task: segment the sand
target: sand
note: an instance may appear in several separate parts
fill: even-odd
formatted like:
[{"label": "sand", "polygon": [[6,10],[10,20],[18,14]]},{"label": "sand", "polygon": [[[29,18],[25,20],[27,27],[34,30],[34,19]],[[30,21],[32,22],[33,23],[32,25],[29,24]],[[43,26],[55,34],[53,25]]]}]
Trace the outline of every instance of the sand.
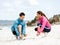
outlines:
[{"label": "sand", "polygon": [[48,34],[45,38],[43,33],[39,34],[41,35],[37,37],[36,34],[36,32],[34,30],[35,26],[33,27],[27,27],[26,32],[28,34],[25,40],[16,40],[14,35],[12,33],[10,27],[4,26],[6,27],[0,27],[1,28],[3,29],[1,30],[0,31],[0,45],[60,45],[60,25],[52,25],[52,28],[50,33],[48,33]]}]

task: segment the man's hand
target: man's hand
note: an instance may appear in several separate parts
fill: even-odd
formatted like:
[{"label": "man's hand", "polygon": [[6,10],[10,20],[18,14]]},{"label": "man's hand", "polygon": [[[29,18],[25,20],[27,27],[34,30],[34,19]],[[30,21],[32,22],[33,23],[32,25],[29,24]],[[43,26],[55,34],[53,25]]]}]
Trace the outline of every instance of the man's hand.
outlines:
[{"label": "man's hand", "polygon": [[20,35],[20,39],[24,38],[23,37],[23,35]]},{"label": "man's hand", "polygon": [[24,37],[28,36],[26,35],[28,34],[24,34]]}]

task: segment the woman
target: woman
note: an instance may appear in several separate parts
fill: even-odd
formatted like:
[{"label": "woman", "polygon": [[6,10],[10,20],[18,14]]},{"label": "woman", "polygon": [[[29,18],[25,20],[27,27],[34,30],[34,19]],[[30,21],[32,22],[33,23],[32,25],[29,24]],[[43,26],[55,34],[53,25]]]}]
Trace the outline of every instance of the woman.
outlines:
[{"label": "woman", "polygon": [[39,36],[42,31],[45,35],[45,32],[48,32],[46,33],[50,32],[51,28],[51,24],[49,23],[48,19],[43,12],[39,11],[37,11],[37,14],[38,22],[37,26],[39,27],[35,28],[35,31],[37,31],[37,36]]}]

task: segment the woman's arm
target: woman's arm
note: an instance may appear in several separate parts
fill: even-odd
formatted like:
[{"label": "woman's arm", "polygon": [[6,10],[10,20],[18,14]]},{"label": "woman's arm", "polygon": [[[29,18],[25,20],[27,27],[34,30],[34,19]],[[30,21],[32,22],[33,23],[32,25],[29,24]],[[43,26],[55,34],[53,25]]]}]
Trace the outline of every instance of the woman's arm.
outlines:
[{"label": "woman's arm", "polygon": [[46,24],[46,18],[44,17],[42,21],[43,21],[42,24],[41,29],[40,27],[38,31],[39,33],[43,31]]}]

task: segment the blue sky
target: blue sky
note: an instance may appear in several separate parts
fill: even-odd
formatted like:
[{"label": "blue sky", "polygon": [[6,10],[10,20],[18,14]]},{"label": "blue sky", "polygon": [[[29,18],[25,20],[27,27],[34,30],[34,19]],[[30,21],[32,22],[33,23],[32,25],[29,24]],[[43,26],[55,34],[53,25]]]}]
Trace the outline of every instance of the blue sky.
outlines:
[{"label": "blue sky", "polygon": [[0,0],[0,20],[15,20],[19,17],[19,13],[22,12],[24,12],[26,15],[25,20],[30,20],[34,19],[35,15],[36,17],[36,13],[39,9],[40,10],[45,13],[48,18],[49,18],[56,14],[60,14],[60,0]]}]

